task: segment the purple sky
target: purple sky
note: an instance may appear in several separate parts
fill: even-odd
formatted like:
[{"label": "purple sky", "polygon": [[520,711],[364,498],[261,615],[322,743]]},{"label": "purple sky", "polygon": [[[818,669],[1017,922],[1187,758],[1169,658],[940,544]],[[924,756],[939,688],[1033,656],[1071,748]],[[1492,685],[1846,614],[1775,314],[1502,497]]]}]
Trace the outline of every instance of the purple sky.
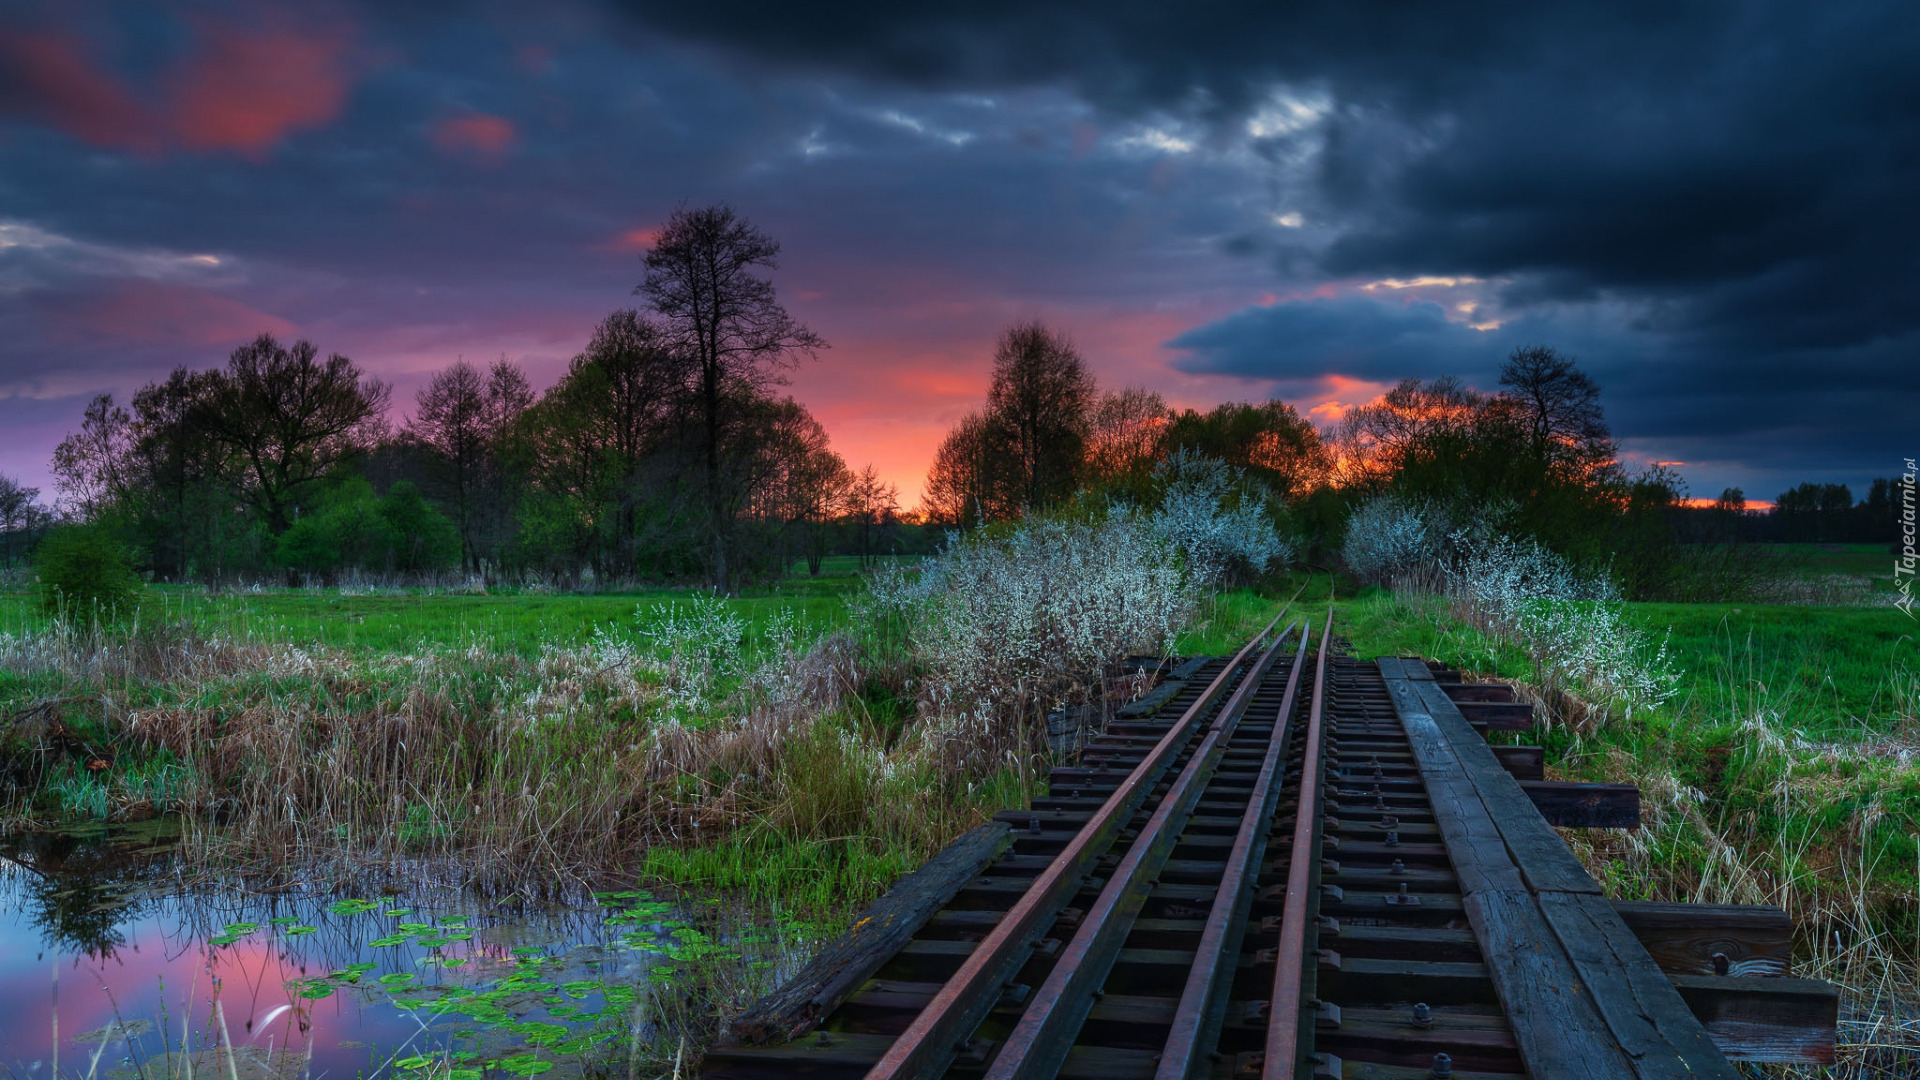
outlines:
[{"label": "purple sky", "polygon": [[1149,385],[1181,405],[1280,395],[1325,421],[1404,377],[1455,374],[1486,388],[1514,345],[1548,343],[1579,356],[1604,387],[1609,415],[1633,461],[1678,461],[1696,496],[1736,483],[1760,499],[1804,479],[1866,483],[1920,451],[1920,222],[1920,22],[1895,3],[1546,6],[987,4],[817,6],[757,3],[520,5],[0,3],[0,471],[51,491],[46,458],[94,393],[127,394],[176,365],[210,367],[259,331],[307,337],[392,381],[403,406],[436,367],[513,356],[544,386],[638,281],[647,232],[682,202],[727,201],[783,242],[782,298],[834,346],[791,381],[853,465],[875,462],[912,502],[939,436],[983,395],[993,337],[1012,319],[1037,316],[1070,330],[1106,385]]}]

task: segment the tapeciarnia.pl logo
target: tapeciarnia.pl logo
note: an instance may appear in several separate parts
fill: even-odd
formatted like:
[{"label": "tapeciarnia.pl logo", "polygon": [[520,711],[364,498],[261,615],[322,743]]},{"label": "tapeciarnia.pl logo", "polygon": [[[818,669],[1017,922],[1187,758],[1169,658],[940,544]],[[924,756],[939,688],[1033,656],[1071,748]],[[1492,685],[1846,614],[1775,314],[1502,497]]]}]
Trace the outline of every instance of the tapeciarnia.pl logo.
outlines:
[{"label": "tapeciarnia.pl logo", "polygon": [[1916,459],[1904,459],[1905,470],[1902,476],[1902,500],[1900,517],[1902,542],[1901,554],[1895,560],[1894,576],[1898,593],[1894,603],[1912,618],[1916,618],[1913,608],[1914,598],[1912,590],[1916,566],[1916,510],[1915,499]]}]

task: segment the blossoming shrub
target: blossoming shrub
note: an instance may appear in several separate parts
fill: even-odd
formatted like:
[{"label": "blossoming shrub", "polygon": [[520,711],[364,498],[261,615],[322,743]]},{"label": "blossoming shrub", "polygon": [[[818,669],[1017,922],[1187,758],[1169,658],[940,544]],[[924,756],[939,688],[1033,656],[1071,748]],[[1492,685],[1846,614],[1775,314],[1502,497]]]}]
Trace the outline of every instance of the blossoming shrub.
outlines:
[{"label": "blossoming shrub", "polygon": [[1121,507],[1099,522],[1033,519],[952,542],[944,553],[925,562],[916,577],[898,571],[875,575],[866,616],[873,625],[896,625],[920,674],[921,723],[916,733],[984,766],[1025,745],[1046,708],[1092,696],[1127,654],[1162,652],[1189,619],[1198,598],[1198,585],[1174,547],[1143,516]]},{"label": "blossoming shrub", "polygon": [[1349,517],[1340,555],[1349,573],[1363,582],[1391,587],[1440,563],[1445,531],[1429,521],[1430,513],[1424,508],[1394,495],[1379,495],[1357,506]]},{"label": "blossoming shrub", "polygon": [[1151,529],[1183,553],[1195,580],[1206,585],[1238,576],[1258,576],[1269,569],[1283,567],[1295,557],[1295,547],[1280,535],[1264,501],[1250,487],[1241,471],[1223,461],[1179,449],[1155,466],[1153,477],[1160,490],[1160,504],[1149,520]]},{"label": "blossoming shrub", "polygon": [[1578,692],[1585,700],[1625,708],[1628,713],[1653,707],[1673,696],[1677,683],[1664,640],[1657,642],[1626,618],[1625,606],[1606,578],[1581,572],[1567,560],[1532,540],[1461,530],[1449,537],[1458,554],[1444,564],[1447,591],[1459,616],[1499,640],[1515,644],[1528,653],[1545,688]]}]

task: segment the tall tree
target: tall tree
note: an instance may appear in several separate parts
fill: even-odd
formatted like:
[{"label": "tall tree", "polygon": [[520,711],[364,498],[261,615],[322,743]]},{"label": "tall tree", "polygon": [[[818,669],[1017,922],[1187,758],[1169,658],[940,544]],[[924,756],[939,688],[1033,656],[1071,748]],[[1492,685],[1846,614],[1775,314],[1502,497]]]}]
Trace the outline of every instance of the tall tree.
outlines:
[{"label": "tall tree", "polygon": [[991,440],[1003,443],[1014,472],[1011,479],[1022,510],[1028,512],[1071,495],[1078,485],[1097,387],[1084,361],[1068,337],[1035,320],[1010,327],[996,344],[993,378],[986,401]]},{"label": "tall tree", "polygon": [[213,372],[193,372],[183,367],[175,369],[167,379],[145,386],[133,396],[133,444],[142,496],[144,528],[155,567],[178,580],[185,580],[197,558],[209,569],[219,563],[219,531],[233,516],[234,502],[222,489],[231,488],[231,454],[208,432],[207,411],[220,382]]},{"label": "tall tree", "polygon": [[512,466],[510,435],[522,414],[534,404],[536,396],[522,367],[503,355],[492,366],[488,374],[484,417],[488,443],[487,467],[483,476],[484,532],[487,550],[497,559],[513,537],[513,513],[518,476]]},{"label": "tall tree", "polygon": [[1617,450],[1604,419],[1599,386],[1570,358],[1550,347],[1530,345],[1516,348],[1504,363],[1500,378],[1504,398],[1517,410],[1519,420],[1527,430],[1534,459],[1583,471],[1604,466],[1614,460]]},{"label": "tall tree", "polygon": [[0,566],[11,567],[18,553],[26,547],[33,533],[44,526],[49,519],[49,514],[38,504],[39,489],[23,485],[13,478],[0,475]]},{"label": "tall tree", "polygon": [[1085,467],[1091,477],[1111,481],[1156,458],[1160,443],[1172,415],[1160,394],[1141,388],[1128,388],[1102,394],[1091,420],[1086,446]]},{"label": "tall tree", "polygon": [[124,501],[130,491],[133,456],[132,417],[114,402],[111,394],[99,394],[87,406],[80,429],[68,435],[53,451],[52,469],[65,511],[89,519],[98,517],[116,503]]},{"label": "tall tree", "polygon": [[777,300],[774,285],[755,270],[776,268],[780,245],[724,204],[697,209],[681,208],[672,215],[645,257],[645,276],[635,292],[645,296],[663,323],[669,345],[695,366],[693,411],[699,425],[713,584],[723,592],[730,588],[728,557],[733,524],[722,466],[721,446],[738,412],[731,406],[743,397],[736,389],[741,386],[762,392],[782,381],[781,371],[827,346],[823,338],[790,316]]},{"label": "tall tree", "polygon": [[870,567],[877,561],[881,539],[897,520],[899,509],[897,487],[881,480],[873,464],[869,463],[852,476],[846,499],[847,519],[853,528],[853,547],[862,567]]},{"label": "tall tree", "polygon": [[416,397],[416,410],[403,429],[406,436],[428,449],[460,537],[462,562],[469,572],[479,572],[478,504],[491,444],[486,379],[474,366],[462,360],[435,374]]},{"label": "tall tree", "polygon": [[954,426],[936,450],[923,497],[927,521],[956,525],[970,525],[1003,516],[1008,512],[1001,499],[1001,485],[995,482],[995,471],[990,460],[989,427],[987,418],[979,413],[970,413]]},{"label": "tall tree", "polygon": [[243,475],[240,495],[254,507],[274,538],[284,533],[315,486],[335,467],[362,454],[376,437],[390,396],[388,386],[363,374],[349,358],[336,353],[321,361],[313,344],[303,339],[286,348],[268,334],[234,350],[208,405],[207,422],[210,431],[242,459]]}]

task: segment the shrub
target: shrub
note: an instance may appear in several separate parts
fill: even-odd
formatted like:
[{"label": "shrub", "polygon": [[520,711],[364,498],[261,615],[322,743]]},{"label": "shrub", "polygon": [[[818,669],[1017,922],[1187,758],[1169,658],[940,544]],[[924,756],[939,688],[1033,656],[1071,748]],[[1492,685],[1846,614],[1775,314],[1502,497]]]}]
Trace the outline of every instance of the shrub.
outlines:
[{"label": "shrub", "polygon": [[88,625],[115,621],[129,614],[136,605],[143,586],[123,545],[98,527],[82,526],[57,529],[43,540],[34,554],[42,609],[49,614]]},{"label": "shrub", "polygon": [[1497,639],[1519,645],[1533,660],[1540,683],[1552,690],[1574,690],[1599,703],[1624,706],[1628,712],[1655,707],[1674,695],[1678,678],[1669,666],[1665,641],[1657,644],[1628,620],[1616,590],[1605,577],[1579,571],[1571,562],[1535,541],[1459,531],[1449,539],[1460,553],[1446,565],[1447,588],[1459,616]]},{"label": "shrub", "polygon": [[1349,517],[1340,557],[1350,573],[1362,582],[1388,586],[1437,566],[1442,558],[1444,531],[1428,520],[1432,515],[1426,508],[1395,495],[1379,495],[1357,506]]},{"label": "shrub", "polygon": [[1102,522],[1034,519],[953,542],[943,554],[924,561],[917,578],[895,571],[872,578],[866,621],[900,635],[921,675],[921,716],[933,723],[931,735],[979,767],[993,768],[1000,752],[1016,749],[1033,730],[1027,726],[1049,707],[1095,695],[1126,654],[1164,651],[1191,616],[1199,588],[1173,547],[1141,516],[1121,506]]},{"label": "shrub", "polygon": [[1160,492],[1159,506],[1149,521],[1153,530],[1183,553],[1197,583],[1216,583],[1235,576],[1256,576],[1293,560],[1295,548],[1278,533],[1266,502],[1251,489],[1242,471],[1222,461],[1180,448],[1156,465],[1153,475]]}]

